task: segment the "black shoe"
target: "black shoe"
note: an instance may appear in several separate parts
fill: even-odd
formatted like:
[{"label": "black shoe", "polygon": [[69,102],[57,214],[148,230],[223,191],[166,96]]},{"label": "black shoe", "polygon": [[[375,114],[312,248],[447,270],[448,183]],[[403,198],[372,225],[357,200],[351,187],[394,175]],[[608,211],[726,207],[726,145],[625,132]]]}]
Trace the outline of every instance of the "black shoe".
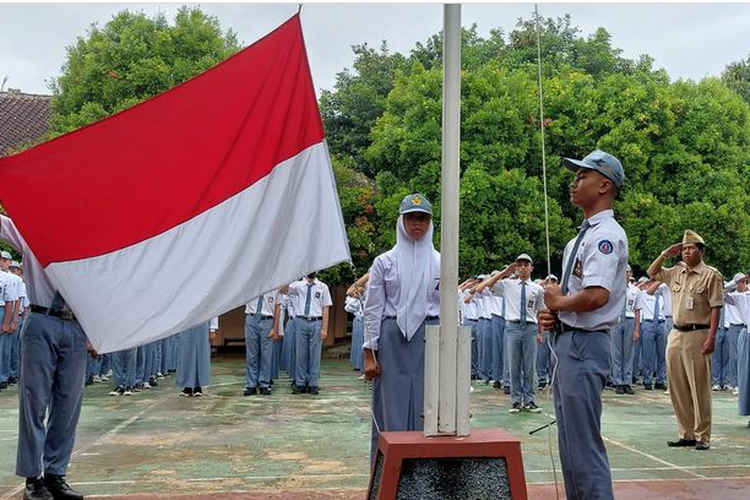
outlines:
[{"label": "black shoe", "polygon": [[542,410],[532,401],[531,401],[523,405],[522,409],[527,412],[534,413],[541,413]]},{"label": "black shoe", "polygon": [[203,392],[201,387],[199,386],[193,388],[193,394],[191,394],[195,397],[198,397],[203,396]]},{"label": "black shoe", "polygon": [[621,395],[622,395],[625,393],[624,386],[622,385],[617,385],[615,390],[616,394]]},{"label": "black shoe", "polygon": [[84,495],[72,489],[67,483],[64,475],[45,474],[44,479],[44,483],[48,491],[51,493],[54,500],[84,500]]},{"label": "black shoe", "polygon": [[89,377],[88,377],[85,382],[85,386],[88,386],[93,385],[94,381],[93,380],[93,376]]},{"label": "black shoe", "polygon": [[634,395],[634,391],[632,387],[630,385],[627,385],[623,386],[625,394],[632,395]]},{"label": "black shoe", "polygon": [[159,385],[154,377],[150,377],[148,383],[151,387],[156,387]]},{"label": "black shoe", "polygon": [[305,393],[305,387],[303,386],[298,386],[294,383],[292,383],[292,394],[301,394]]},{"label": "black shoe", "polygon": [[709,449],[711,444],[707,441],[697,441],[695,447],[696,450],[704,451]]},{"label": "black shoe", "polygon": [[654,389],[659,390],[663,390],[661,391],[667,390],[667,388],[666,384],[662,383],[657,383],[654,385]]},{"label": "black shoe", "polygon": [[262,387],[259,389],[259,393],[262,395],[271,395],[272,393],[271,389],[268,387]]},{"label": "black shoe", "polygon": [[244,396],[249,396],[256,395],[257,393],[257,388],[255,387],[251,387],[253,388],[246,388],[243,393]]},{"label": "black shoe", "polygon": [[539,381],[538,388],[540,390],[545,390],[547,386],[547,383],[544,381],[540,382]]},{"label": "black shoe", "polygon": [[7,389],[8,387],[8,386],[7,382],[1,382],[0,385],[0,389]]},{"label": "black shoe", "polygon": [[10,377],[7,383],[8,383],[9,387],[10,386],[16,385],[18,381],[16,377]]},{"label": "black shoe", "polygon": [[652,384],[649,383],[649,384],[644,383],[644,386],[645,390],[652,390]]},{"label": "black shoe", "polygon": [[500,389],[502,388],[502,384],[500,382],[496,381],[493,384],[493,388],[496,389]]},{"label": "black shoe", "polygon": [[168,369],[167,373],[169,374],[173,374],[177,372],[177,370],[175,369]]},{"label": "black shoe", "polygon": [[670,447],[693,447],[697,444],[696,440],[689,440],[681,438],[679,440],[675,441],[668,441],[667,444]]},{"label": "black shoe", "polygon": [[522,406],[519,402],[514,402],[509,410],[509,413],[513,414],[517,414],[521,412]]},{"label": "black shoe", "polygon": [[307,391],[309,394],[318,395],[320,391],[319,392],[319,387],[315,386],[308,386],[307,389]]},{"label": "black shoe", "polygon": [[274,384],[274,380],[270,380],[269,385],[269,386],[273,386]]},{"label": "black shoe", "polygon": [[44,481],[40,478],[27,478],[26,481],[25,488],[23,496],[23,500],[53,500],[53,496],[47,489],[44,484]]},{"label": "black shoe", "polygon": [[633,377],[632,380],[632,385],[636,385],[638,384],[638,380],[637,377]]},{"label": "black shoe", "polygon": [[503,393],[506,395],[510,395],[510,387],[508,386],[504,386],[503,389]]},{"label": "black shoe", "polygon": [[188,387],[186,387],[178,394],[181,396],[192,396],[193,392],[192,388]]}]

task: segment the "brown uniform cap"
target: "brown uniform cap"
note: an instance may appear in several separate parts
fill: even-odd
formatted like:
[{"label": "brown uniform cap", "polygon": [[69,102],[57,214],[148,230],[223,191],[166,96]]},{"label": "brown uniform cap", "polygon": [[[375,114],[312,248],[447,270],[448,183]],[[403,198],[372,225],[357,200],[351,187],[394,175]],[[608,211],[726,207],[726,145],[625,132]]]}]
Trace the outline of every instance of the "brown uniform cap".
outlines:
[{"label": "brown uniform cap", "polygon": [[691,230],[685,230],[684,236],[681,244],[695,244],[699,243],[705,245],[703,238],[695,232]]}]

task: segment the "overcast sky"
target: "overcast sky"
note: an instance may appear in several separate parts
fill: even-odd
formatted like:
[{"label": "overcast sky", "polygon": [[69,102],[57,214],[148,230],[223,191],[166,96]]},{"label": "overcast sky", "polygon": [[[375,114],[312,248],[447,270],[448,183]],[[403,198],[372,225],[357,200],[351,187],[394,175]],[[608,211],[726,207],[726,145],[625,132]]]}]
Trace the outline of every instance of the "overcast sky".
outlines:
[{"label": "overcast sky", "polygon": [[[611,33],[613,45],[622,49],[625,56],[633,58],[645,52],[655,58],[656,67],[664,67],[673,78],[699,79],[707,75],[719,75],[726,64],[745,58],[750,52],[750,4],[539,4],[540,14],[549,17],[571,13],[573,23],[588,35],[601,25]],[[58,75],[65,58],[65,48],[85,33],[90,24],[97,23],[102,26],[118,11],[126,9],[152,14],[161,10],[171,19],[179,4],[0,4],[0,80],[8,75],[7,88],[18,88],[27,93],[48,93],[46,80]],[[423,41],[442,28],[442,6],[438,4],[305,4],[302,19],[316,89],[331,88],[337,72],[352,64],[351,44],[366,43],[377,46],[385,39],[393,51],[407,53],[417,41]],[[244,46],[251,43],[281,23],[296,12],[297,4],[204,4],[201,9],[218,17],[223,28],[233,28]],[[477,23],[481,35],[487,35],[492,28],[501,27],[506,33],[512,30],[519,17],[531,17],[534,4],[464,4],[461,23],[465,26]]]}]

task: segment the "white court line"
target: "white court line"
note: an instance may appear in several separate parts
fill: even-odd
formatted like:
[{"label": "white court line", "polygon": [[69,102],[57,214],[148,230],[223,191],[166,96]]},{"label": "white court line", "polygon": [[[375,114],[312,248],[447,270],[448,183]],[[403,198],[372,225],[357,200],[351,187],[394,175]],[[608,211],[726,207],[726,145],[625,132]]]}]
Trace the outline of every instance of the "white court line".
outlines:
[{"label": "white court line", "polygon": [[[721,469],[741,469],[750,468],[750,465],[710,465],[706,466],[686,466],[685,469],[695,470],[696,469],[702,470]],[[659,471],[674,470],[674,467],[652,467],[630,468],[610,468],[610,471],[617,472],[628,472],[641,471],[645,472],[650,471]],[[541,470],[525,470],[524,473],[531,474],[552,473],[552,469],[545,469]]]},{"label": "white court line", "polygon": [[[632,479],[616,480],[612,483],[652,483],[661,482],[689,482],[712,481],[727,481],[746,480],[750,480],[750,476],[742,476],[740,477],[736,477],[694,478],[668,479],[663,478],[655,479]],[[549,482],[528,482],[527,485],[553,485],[556,483],[547,481]]]},{"label": "white court line", "polygon": [[[79,448],[72,453],[71,460],[75,457],[91,448],[102,444],[109,439],[113,437],[123,429],[137,420],[144,414],[155,406],[164,402],[169,396],[164,396],[149,405],[138,413],[132,416],[95,440],[87,445]],[[9,500],[14,496],[18,494],[24,490],[25,486],[22,482],[22,484],[6,493],[4,496],[0,497],[0,500]]]},{"label": "white court line", "polygon": [[686,473],[694,476],[698,478],[707,479],[704,475],[691,471],[684,467],[679,466],[666,461],[655,456],[621,443],[613,439],[602,436],[603,440],[610,443],[623,448],[634,453],[639,454],[657,462],[661,463],[668,466],[673,469],[682,471]]}]

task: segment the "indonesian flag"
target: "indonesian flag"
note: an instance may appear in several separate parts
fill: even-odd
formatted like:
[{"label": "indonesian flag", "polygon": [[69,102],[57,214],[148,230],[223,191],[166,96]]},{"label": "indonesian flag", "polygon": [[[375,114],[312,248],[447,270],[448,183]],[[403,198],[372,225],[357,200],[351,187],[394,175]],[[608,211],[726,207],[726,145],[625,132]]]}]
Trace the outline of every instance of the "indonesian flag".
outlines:
[{"label": "indonesian flag", "polygon": [[11,157],[0,159],[0,199],[50,278],[75,313],[96,350],[103,353],[140,345],[175,333],[219,315],[304,274],[350,259],[346,234],[305,49],[298,14],[264,38],[202,74],[135,107]]}]

